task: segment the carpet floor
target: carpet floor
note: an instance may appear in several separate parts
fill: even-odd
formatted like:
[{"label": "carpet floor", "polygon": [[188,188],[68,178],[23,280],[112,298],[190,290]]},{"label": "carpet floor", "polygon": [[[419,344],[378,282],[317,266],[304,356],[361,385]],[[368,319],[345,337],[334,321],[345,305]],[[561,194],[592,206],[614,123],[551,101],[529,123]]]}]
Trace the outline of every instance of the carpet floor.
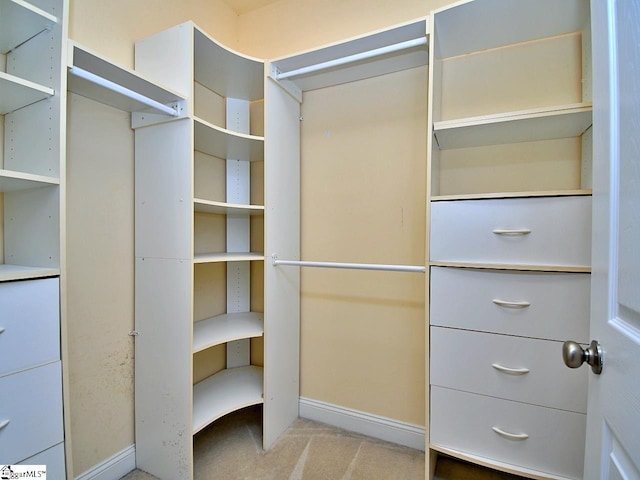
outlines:
[{"label": "carpet floor", "polygon": [[[250,407],[220,419],[211,426],[197,434],[194,439],[194,480],[421,480],[425,479],[424,462],[424,452],[400,446],[301,418],[297,419],[268,452],[263,452],[261,444],[261,407]],[[464,463],[441,456],[437,461],[436,480],[519,480],[519,477]],[[136,469],[121,480],[157,480],[154,476]]]}]

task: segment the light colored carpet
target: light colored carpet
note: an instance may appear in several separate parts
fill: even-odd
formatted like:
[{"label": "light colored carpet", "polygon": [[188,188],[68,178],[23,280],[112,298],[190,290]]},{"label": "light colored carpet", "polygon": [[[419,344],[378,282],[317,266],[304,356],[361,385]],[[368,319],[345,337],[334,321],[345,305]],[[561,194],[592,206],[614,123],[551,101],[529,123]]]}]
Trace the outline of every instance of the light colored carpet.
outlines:
[{"label": "light colored carpet", "polygon": [[[261,407],[251,407],[222,418],[195,436],[194,442],[194,480],[421,480],[425,478],[423,452],[370,438],[304,419],[297,419],[268,452],[263,452],[261,445]],[[440,457],[435,474],[438,480],[517,480],[517,477]],[[136,469],[121,480],[157,480],[154,476]]]}]

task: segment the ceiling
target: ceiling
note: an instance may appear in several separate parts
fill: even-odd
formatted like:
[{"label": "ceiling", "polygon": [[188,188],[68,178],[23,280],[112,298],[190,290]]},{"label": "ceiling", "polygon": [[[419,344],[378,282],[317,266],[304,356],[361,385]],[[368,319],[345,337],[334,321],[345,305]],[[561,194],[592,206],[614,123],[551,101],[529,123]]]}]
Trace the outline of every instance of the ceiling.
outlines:
[{"label": "ceiling", "polygon": [[258,9],[267,5],[275,3],[280,0],[222,0],[240,15],[248,12],[254,10]]}]

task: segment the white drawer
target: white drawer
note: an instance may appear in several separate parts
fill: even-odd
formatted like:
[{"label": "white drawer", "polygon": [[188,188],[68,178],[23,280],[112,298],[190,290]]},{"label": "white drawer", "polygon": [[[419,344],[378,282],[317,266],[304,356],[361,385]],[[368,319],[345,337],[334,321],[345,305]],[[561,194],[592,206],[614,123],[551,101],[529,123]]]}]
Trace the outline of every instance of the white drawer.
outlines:
[{"label": "white drawer", "polygon": [[[431,231],[430,260],[435,261],[498,264],[578,266],[589,266],[591,254],[591,197],[587,196],[553,197],[454,201],[433,202],[431,206]],[[529,230],[528,234],[508,233]]]},{"label": "white drawer", "polygon": [[[430,443],[434,445],[486,458],[489,462],[493,461],[518,466],[561,477],[582,479],[586,415],[540,407],[437,387],[431,387]],[[493,430],[495,428],[510,434],[527,434],[528,438],[520,440],[506,438]]]},{"label": "white drawer", "polygon": [[29,465],[46,465],[47,478],[56,479],[66,479],[64,443],[61,443],[35,455],[19,462],[18,464]]},{"label": "white drawer", "polygon": [[0,378],[0,392],[2,392],[2,401],[0,405],[0,425],[8,421],[0,431],[0,449],[3,464],[14,464],[49,448],[63,441],[62,393],[60,361]]},{"label": "white drawer", "polygon": [[5,375],[60,359],[59,302],[59,282],[57,278],[0,283],[0,329],[4,329],[0,334],[0,377]]},{"label": "white drawer", "polygon": [[432,327],[430,341],[430,383],[435,385],[512,400],[582,413],[586,413],[588,378],[589,369],[570,369],[564,365],[561,352],[562,343],[551,341],[508,336],[438,327]]},{"label": "white drawer", "polygon": [[440,267],[432,267],[430,287],[430,324],[435,325],[563,341],[572,339],[582,343],[589,343],[590,294],[590,274],[552,273],[482,270]]}]

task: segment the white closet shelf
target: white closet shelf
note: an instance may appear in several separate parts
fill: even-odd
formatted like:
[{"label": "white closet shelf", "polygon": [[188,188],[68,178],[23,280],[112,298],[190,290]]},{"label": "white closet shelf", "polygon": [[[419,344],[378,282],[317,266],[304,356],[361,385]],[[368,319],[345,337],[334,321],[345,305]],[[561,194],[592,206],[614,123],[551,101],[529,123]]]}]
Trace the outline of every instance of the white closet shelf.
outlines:
[{"label": "white closet shelf", "polygon": [[260,205],[252,205],[234,204],[223,202],[211,201],[195,198],[194,201],[194,210],[195,212],[231,215],[257,215],[259,216],[264,215],[264,206]]},{"label": "white closet shelf", "polygon": [[248,366],[224,370],[194,385],[193,390],[193,435],[217,419],[227,414],[245,407],[263,403],[263,368],[254,366]]},{"label": "white closet shelf", "polygon": [[591,266],[573,266],[551,265],[534,265],[530,264],[526,265],[502,264],[481,263],[467,262],[452,262],[430,261],[429,266],[463,268],[501,270],[527,271],[542,272],[557,272],[580,273],[591,273]]},{"label": "white closet shelf", "polygon": [[264,332],[263,314],[256,312],[249,312],[245,313],[239,313],[225,314],[201,320],[194,323],[193,332],[193,354],[210,347],[231,341],[262,336]]},{"label": "white closet shelf", "polygon": [[48,186],[59,185],[59,179],[57,178],[7,170],[0,169],[0,192],[7,192],[37,188]]},{"label": "white closet shelf", "polygon": [[195,81],[224,97],[248,100],[253,101],[262,99],[264,95],[264,61],[234,51],[217,42],[193,24],[194,32],[195,66]]},{"label": "white closet shelf", "polygon": [[[425,18],[396,26],[306,52],[285,58],[273,60],[270,67],[271,75],[274,79],[280,74],[327,63],[410,41],[427,38],[428,21]],[[307,91],[378,76],[428,64],[428,48],[426,44],[396,52],[348,63],[298,76],[290,82],[302,91]]]},{"label": "white closet shelf", "polygon": [[[589,26],[588,9],[584,9],[584,0],[520,0],[516,2],[502,2],[498,0],[481,0],[443,8],[435,11],[435,17],[438,45],[438,58],[446,58],[562,34],[578,31]],[[494,28],[497,24],[505,28]],[[575,12],[582,12],[578,16]]]},{"label": "white closet shelf", "polygon": [[549,107],[443,121],[434,123],[434,134],[440,149],[465,148],[501,144],[575,137],[582,135],[592,124],[592,105],[587,103],[565,105]]},{"label": "white closet shelf", "polygon": [[0,114],[3,115],[54,95],[53,89],[0,71]]},{"label": "white closet shelf", "polygon": [[194,136],[195,150],[218,158],[251,161],[261,161],[264,157],[264,137],[244,134],[236,132],[217,126],[198,118],[194,118]]},{"label": "white closet shelf", "polygon": [[[68,74],[68,90],[79,95],[128,112],[142,112],[150,110],[149,102],[141,101],[138,97],[166,106],[175,106],[185,101],[182,95],[147,79],[136,72],[117,65],[110,61],[74,42],[70,42],[69,47],[68,64],[69,70],[76,68],[105,80],[106,82],[122,88],[116,90],[109,88],[73,74]],[[123,93],[125,91],[132,92],[134,96]]]},{"label": "white closet shelf", "polygon": [[60,270],[56,268],[40,267],[27,266],[4,264],[0,264],[0,282],[51,277],[60,276]]},{"label": "white closet shelf", "polygon": [[54,24],[58,23],[58,19],[54,16],[39,8],[23,0],[0,0],[0,53],[4,54],[41,32],[52,27]]},{"label": "white closet shelf", "polygon": [[585,196],[592,195],[592,189],[580,189],[578,190],[565,190],[543,191],[511,192],[499,192],[468,194],[461,194],[439,195],[430,197],[432,202],[443,201],[468,200],[496,199],[511,198],[547,197],[564,196]]},{"label": "white closet shelf", "polygon": [[244,252],[239,252],[237,253],[214,253],[196,254],[194,257],[194,263],[211,263],[224,262],[247,261],[260,261],[264,260],[264,256],[262,253]]}]

